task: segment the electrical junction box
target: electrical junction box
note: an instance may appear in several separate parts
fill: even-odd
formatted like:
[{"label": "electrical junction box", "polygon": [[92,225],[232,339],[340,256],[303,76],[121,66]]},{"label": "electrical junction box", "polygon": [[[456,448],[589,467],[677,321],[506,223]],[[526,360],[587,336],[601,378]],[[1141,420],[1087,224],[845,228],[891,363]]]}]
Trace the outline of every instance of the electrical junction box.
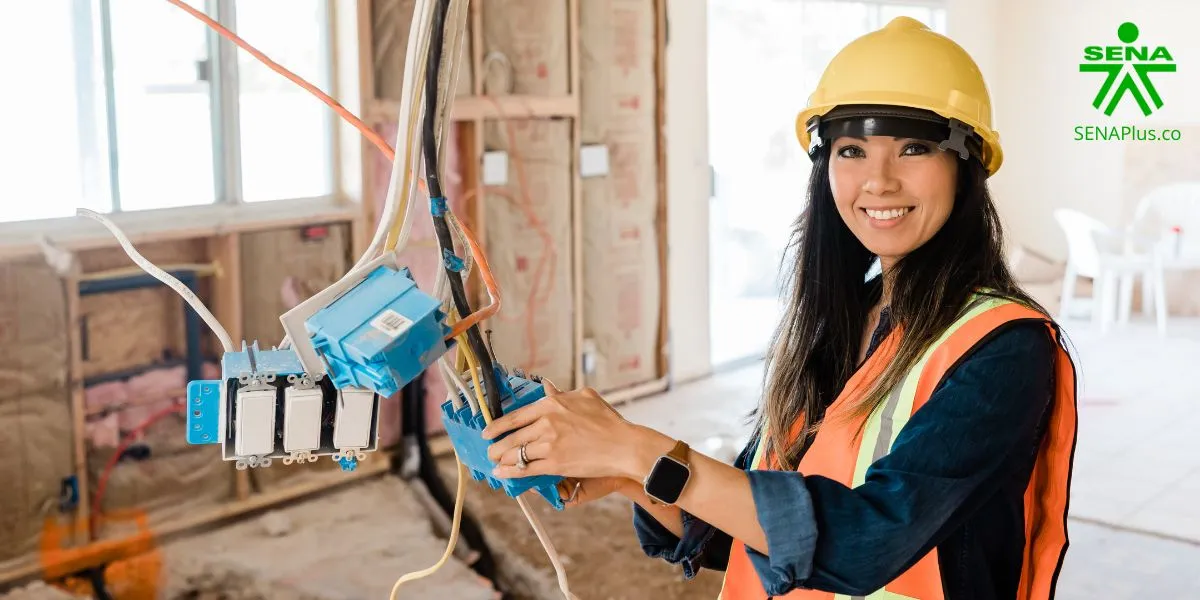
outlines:
[{"label": "electrical junction box", "polygon": [[408,269],[379,266],[354,287],[309,318],[306,323],[315,350],[325,362],[336,389],[364,388],[382,396],[391,396],[417,377],[450,349],[454,344],[443,339],[449,332],[439,301],[418,289]]},{"label": "electrical junction box", "polygon": [[369,389],[357,388],[338,389],[328,376],[314,379],[305,373],[295,352],[291,350],[259,350],[256,344],[248,346],[244,342],[242,351],[225,354],[222,361],[222,380],[191,381],[188,386],[187,441],[192,444],[220,444],[224,461],[234,461],[238,469],[268,467],[278,458],[285,464],[296,462],[313,462],[327,455],[345,470],[354,470],[367,453],[377,449],[380,397]]},{"label": "electrical junction box", "polygon": [[[510,497],[515,498],[533,488],[557,510],[563,510],[564,504],[557,487],[563,478],[559,476],[546,475],[500,480],[490,475],[497,465],[488,458],[487,452],[490,445],[498,440],[485,440],[480,436],[485,424],[482,413],[473,415],[470,405],[459,393],[463,406],[457,410],[449,400],[442,404],[442,421],[460,460],[468,469],[473,479],[477,481],[485,481],[493,489],[501,489]],[[501,386],[502,410],[505,414],[522,407],[532,404],[545,397],[545,390],[539,378],[528,378],[519,373],[510,376],[497,366],[497,378]],[[474,393],[473,383],[468,383],[468,391]]]},{"label": "electrical junction box", "polygon": [[490,151],[484,153],[482,164],[482,178],[485,185],[502,186],[508,184],[509,167],[508,154],[503,151]]},{"label": "electrical junction box", "polygon": [[602,176],[608,175],[610,171],[609,160],[609,151],[606,145],[598,144],[582,146],[580,152],[580,165],[581,177],[586,178]]}]

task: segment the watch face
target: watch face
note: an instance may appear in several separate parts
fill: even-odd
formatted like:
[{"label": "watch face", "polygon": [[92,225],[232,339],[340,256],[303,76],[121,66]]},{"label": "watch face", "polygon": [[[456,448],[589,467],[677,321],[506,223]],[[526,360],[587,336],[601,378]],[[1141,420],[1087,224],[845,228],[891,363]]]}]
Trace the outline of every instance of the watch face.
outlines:
[{"label": "watch face", "polygon": [[674,504],[681,494],[690,474],[689,468],[668,457],[660,457],[645,485],[645,491],[651,496],[669,504]]}]

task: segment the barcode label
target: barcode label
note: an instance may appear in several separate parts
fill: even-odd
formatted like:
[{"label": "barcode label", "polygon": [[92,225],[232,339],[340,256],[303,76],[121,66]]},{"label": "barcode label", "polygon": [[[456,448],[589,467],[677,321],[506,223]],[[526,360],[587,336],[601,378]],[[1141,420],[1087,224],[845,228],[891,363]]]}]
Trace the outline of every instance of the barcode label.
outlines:
[{"label": "barcode label", "polygon": [[381,313],[371,321],[371,326],[380,331],[393,338],[398,336],[408,330],[412,325],[412,321],[391,309],[387,309]]}]

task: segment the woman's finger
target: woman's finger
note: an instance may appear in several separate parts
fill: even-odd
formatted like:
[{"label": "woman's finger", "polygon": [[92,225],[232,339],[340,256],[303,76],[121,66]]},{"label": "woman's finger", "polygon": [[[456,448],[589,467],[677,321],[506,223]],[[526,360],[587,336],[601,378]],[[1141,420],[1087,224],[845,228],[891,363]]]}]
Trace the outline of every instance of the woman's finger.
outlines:
[{"label": "woman's finger", "polygon": [[535,421],[545,412],[546,408],[541,402],[536,402],[530,405],[525,406],[494,420],[484,428],[481,434],[484,440],[496,438],[509,431],[523,427]]},{"label": "woman's finger", "polygon": [[[531,464],[536,461],[547,459],[550,455],[551,449],[548,443],[537,441],[525,444],[527,464]],[[517,465],[519,461],[521,446],[519,445],[504,452],[495,462],[500,465],[511,466]]]},{"label": "woman's finger", "polygon": [[559,475],[553,472],[557,469],[556,461],[551,458],[536,460],[531,460],[525,469],[519,469],[515,465],[502,463],[497,466],[492,472],[492,476],[501,479],[512,479],[542,475]]},{"label": "woman's finger", "polygon": [[513,432],[509,435],[491,444],[488,449],[488,458],[494,462],[500,462],[502,457],[507,454],[518,449],[523,444],[527,444],[536,440],[539,436],[541,429],[536,421],[528,426],[524,427]]}]

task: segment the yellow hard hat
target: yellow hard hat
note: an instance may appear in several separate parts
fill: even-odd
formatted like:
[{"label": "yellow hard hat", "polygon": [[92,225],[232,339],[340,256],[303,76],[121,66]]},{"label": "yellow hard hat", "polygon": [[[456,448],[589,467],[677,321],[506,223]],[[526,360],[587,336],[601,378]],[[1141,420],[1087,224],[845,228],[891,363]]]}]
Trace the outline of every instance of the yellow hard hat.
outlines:
[{"label": "yellow hard hat", "polygon": [[958,150],[965,158],[967,150],[977,153],[990,176],[1000,168],[1003,157],[998,134],[992,127],[992,109],[990,95],[978,66],[961,46],[911,17],[897,17],[881,29],[859,37],[847,45],[831,60],[809,100],[809,104],[797,117],[796,128],[799,141],[807,151],[822,143],[822,120],[869,116],[911,117],[934,112],[948,128],[948,136],[941,147]]}]

